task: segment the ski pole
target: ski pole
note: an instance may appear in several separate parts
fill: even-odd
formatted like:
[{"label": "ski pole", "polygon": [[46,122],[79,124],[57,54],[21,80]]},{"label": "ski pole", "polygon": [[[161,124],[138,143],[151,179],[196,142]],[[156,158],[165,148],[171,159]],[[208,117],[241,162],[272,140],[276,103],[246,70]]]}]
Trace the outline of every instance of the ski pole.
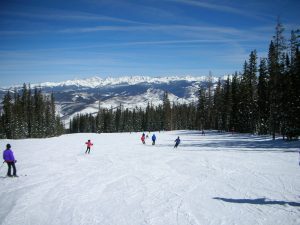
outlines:
[{"label": "ski pole", "polygon": [[5,162],[4,160],[1,166],[0,167],[0,171],[3,166]]}]

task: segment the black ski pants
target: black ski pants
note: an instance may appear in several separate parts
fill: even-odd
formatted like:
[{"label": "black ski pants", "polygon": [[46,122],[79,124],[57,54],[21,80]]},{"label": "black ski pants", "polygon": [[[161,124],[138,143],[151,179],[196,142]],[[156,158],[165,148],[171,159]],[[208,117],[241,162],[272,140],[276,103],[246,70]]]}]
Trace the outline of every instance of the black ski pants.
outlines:
[{"label": "black ski pants", "polygon": [[11,176],[11,168],[13,168],[13,175],[16,176],[16,174],[17,170],[16,172],[15,162],[7,162],[8,168],[7,176]]}]

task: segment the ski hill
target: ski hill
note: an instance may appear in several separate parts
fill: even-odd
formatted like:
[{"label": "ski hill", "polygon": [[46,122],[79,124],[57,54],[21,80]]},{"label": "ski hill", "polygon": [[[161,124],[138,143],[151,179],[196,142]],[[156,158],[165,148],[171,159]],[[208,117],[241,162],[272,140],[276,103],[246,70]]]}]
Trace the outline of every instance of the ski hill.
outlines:
[{"label": "ski hill", "polygon": [[[18,161],[16,165],[20,178],[6,178],[7,165],[3,165],[0,171],[0,225],[57,225],[61,224],[76,225],[251,225],[255,224],[272,225],[300,225],[300,187],[299,142],[285,142],[281,140],[272,141],[270,137],[223,133],[208,131],[204,137],[198,131],[174,131],[170,132],[155,132],[157,139],[155,147],[151,145],[151,133],[144,146],[140,141],[141,133],[89,134],[72,134],[46,139],[1,140],[2,149],[9,142]],[[85,154],[85,143],[89,138],[92,142],[91,154]],[[177,149],[173,149],[174,141],[180,135],[181,143]]]}]

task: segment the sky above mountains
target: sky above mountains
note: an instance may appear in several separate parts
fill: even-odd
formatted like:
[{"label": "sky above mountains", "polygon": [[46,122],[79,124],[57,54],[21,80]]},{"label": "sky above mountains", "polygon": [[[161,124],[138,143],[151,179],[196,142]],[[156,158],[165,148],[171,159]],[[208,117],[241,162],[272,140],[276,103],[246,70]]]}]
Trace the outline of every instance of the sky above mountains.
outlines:
[{"label": "sky above mountains", "polygon": [[4,86],[23,83],[33,83],[49,81],[59,81],[76,78],[117,76],[130,75],[165,76],[172,75],[208,75],[210,70],[214,76],[221,76],[241,70],[243,62],[247,59],[250,51],[256,49],[259,57],[266,56],[269,43],[272,38],[278,15],[286,30],[286,37],[289,38],[290,30],[300,28],[300,16],[298,12],[300,5],[300,1],[257,0],[251,1],[236,1],[228,0],[216,1],[176,0],[70,0],[66,1],[46,0],[5,0],[1,1],[0,14],[0,86]]}]

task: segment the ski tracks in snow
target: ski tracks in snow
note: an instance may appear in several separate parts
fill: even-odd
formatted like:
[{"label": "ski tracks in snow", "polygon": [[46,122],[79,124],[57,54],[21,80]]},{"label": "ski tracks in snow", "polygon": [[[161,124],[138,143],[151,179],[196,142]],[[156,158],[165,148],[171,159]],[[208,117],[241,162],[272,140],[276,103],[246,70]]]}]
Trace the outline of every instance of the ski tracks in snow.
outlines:
[{"label": "ski tracks in snow", "polygon": [[[177,150],[173,150],[173,141],[178,135],[178,132],[161,132],[158,136],[157,146],[141,145],[138,134],[87,134],[65,135],[59,138],[45,139],[12,141],[19,162],[17,169],[29,175],[24,179],[1,179],[0,196],[2,206],[0,212],[0,224],[7,225],[54,225],[58,224],[81,225],[199,225],[218,225],[287,224],[292,225],[299,224],[299,207],[294,207],[287,204],[259,204],[254,201],[260,198],[289,202],[299,200],[299,184],[298,167],[290,165],[293,160],[291,153],[264,152],[250,151],[224,150],[221,144],[215,152],[214,146],[219,141],[224,142],[224,148],[229,149],[234,145],[225,143],[229,139],[234,141],[237,137],[218,134],[209,134],[201,138],[197,133],[182,131],[179,135],[183,141]],[[84,144],[89,138],[94,144],[90,154],[84,154],[86,148]],[[245,137],[245,143],[252,142]],[[192,144],[188,145],[188,138]]]}]

